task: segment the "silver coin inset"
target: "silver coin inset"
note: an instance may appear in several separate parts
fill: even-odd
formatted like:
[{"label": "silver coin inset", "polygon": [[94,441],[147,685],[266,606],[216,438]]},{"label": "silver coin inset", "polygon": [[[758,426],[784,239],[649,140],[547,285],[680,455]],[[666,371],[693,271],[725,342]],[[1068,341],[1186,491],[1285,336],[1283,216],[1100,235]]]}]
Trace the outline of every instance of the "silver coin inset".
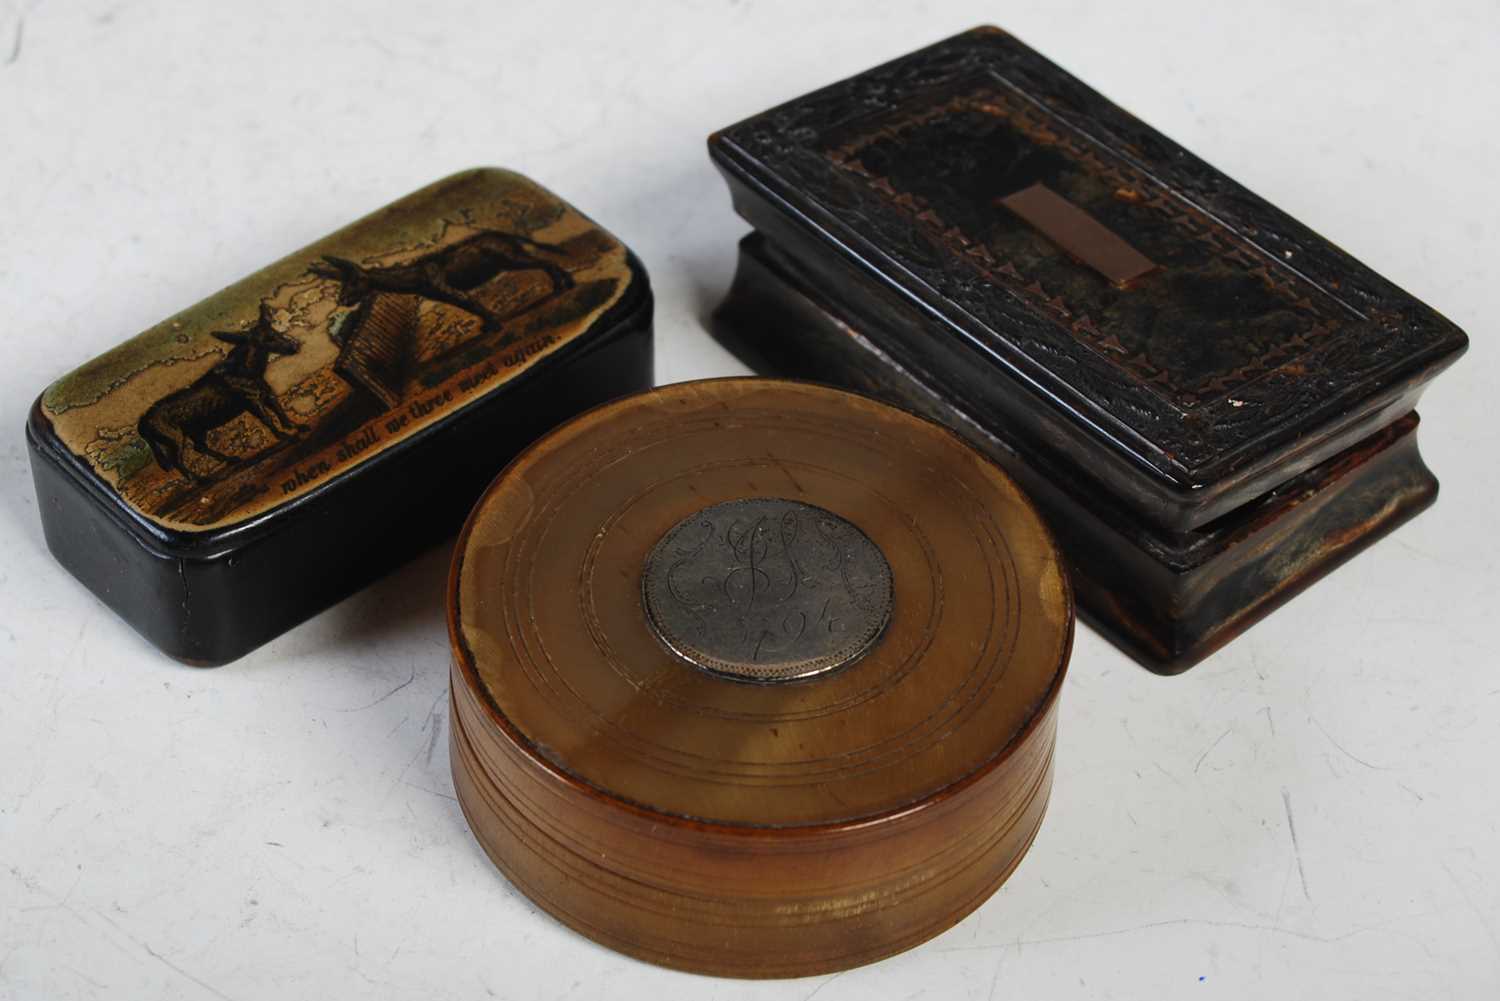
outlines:
[{"label": "silver coin inset", "polygon": [[893,593],[890,567],[882,551],[854,524],[820,507],[781,498],[748,498],[711,505],[677,524],[665,534],[646,557],[642,588],[648,622],[660,641],[675,654],[698,668],[738,680],[758,682],[792,681],[836,669],[858,660],[876,644],[890,617]]}]

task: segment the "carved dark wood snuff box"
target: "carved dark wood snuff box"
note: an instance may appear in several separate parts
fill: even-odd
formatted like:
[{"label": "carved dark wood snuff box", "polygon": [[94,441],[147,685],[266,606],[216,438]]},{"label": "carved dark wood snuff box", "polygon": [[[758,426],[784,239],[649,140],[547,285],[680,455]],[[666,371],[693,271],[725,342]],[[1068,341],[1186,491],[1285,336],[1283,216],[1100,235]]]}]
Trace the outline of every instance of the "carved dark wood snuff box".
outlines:
[{"label": "carved dark wood snuff box", "polygon": [[1433,502],[1438,486],[1417,453],[1415,404],[1426,382],[1462,354],[1468,339],[1452,323],[1003,32],[981,27],[766,112],[710,137],[710,155],[729,183],[736,208],[757,230],[742,242],[736,283],[714,319],[715,333],[755,368],[858,388],[903,403],[960,429],[1015,476],[1039,503],[1072,564],[1081,608],[1101,630],[1148,667],[1168,673],[1187,668],[1353,554]]},{"label": "carved dark wood snuff box", "polygon": [[458,174],[415,193],[241,281],[84,365],[47,388],[31,411],[27,434],[45,536],[57,559],[152,643],[182,661],[213,665],[236,658],[343,597],[456,529],[485,485],[521,447],[568,415],[652,383],[651,294],[644,269],[623,244],[544,188],[510,171],[483,169]]}]

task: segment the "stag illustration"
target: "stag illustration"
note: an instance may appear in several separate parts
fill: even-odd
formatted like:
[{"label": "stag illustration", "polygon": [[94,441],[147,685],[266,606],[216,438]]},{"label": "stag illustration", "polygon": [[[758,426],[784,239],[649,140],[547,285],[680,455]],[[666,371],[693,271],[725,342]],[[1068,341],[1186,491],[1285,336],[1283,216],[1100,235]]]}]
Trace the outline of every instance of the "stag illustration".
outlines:
[{"label": "stag illustration", "polygon": [[551,299],[575,286],[570,272],[537,254],[537,250],[562,254],[561,247],[498,231],[484,231],[403,264],[368,268],[348,259],[329,254],[309,268],[312,274],[341,282],[338,304],[353,308],[366,303],[375,292],[411,294],[457,307],[479,318],[486,333],[495,332],[508,317],[499,315],[469,293],[505,272],[542,271],[552,283]]},{"label": "stag illustration", "polygon": [[302,345],[296,340],[275,330],[272,324],[273,309],[262,301],[258,319],[244,332],[227,331],[215,332],[211,335],[234,346],[227,356],[191,384],[152,403],[138,422],[138,432],[149,446],[158,464],[166,471],[180,470],[199,483],[207,479],[183,463],[184,448],[190,443],[197,452],[230,464],[237,459],[207,445],[208,432],[247,412],[260,420],[280,440],[300,435],[302,429],[288,418],[264,376],[270,356],[296,354]]}]

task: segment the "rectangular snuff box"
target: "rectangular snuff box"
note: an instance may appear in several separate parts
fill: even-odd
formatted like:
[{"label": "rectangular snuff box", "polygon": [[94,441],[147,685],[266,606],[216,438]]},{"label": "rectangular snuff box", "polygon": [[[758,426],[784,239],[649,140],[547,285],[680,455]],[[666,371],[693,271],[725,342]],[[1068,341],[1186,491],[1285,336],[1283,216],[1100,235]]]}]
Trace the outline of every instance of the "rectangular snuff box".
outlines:
[{"label": "rectangular snuff box", "polygon": [[714,332],[755,368],[850,386],[893,400],[954,426],[1001,462],[1041,506],[1071,562],[1082,609],[1111,639],[1155,671],[1184,670],[1354,553],[1433,502],[1438,486],[1417,452],[1415,403],[1427,382],[1462,353],[1468,340],[1452,323],[1009,36],[981,27],[793,101],[713,135],[708,145],[740,212],[756,230],[742,242],[735,284],[714,318]]},{"label": "rectangular snuff box", "polygon": [[557,423],[589,406],[652,385],[652,297],[644,268],[623,244],[552,193],[513,172],[479,168],[437,182],[258,272],[94,359],[48,387],[31,410],[26,433],[45,536],[56,558],[145,637],[175,659],[205,665],[232,660],[340,599],[456,529],[483,488],[521,447]]}]

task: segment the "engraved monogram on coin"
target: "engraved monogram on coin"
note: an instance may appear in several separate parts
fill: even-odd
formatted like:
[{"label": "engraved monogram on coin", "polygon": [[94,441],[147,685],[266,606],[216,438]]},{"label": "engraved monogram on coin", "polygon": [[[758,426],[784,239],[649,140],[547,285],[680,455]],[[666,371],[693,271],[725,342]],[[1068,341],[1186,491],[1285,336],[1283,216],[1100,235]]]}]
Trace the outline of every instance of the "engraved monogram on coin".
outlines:
[{"label": "engraved monogram on coin", "polygon": [[712,505],[676,524],[648,554],[643,577],[643,596],[650,626],[665,646],[695,667],[739,680],[773,683],[804,678],[851,664],[874,646],[889,620],[892,602],[891,567],[881,551],[856,525],[821,507],[781,498],[747,498]]}]

